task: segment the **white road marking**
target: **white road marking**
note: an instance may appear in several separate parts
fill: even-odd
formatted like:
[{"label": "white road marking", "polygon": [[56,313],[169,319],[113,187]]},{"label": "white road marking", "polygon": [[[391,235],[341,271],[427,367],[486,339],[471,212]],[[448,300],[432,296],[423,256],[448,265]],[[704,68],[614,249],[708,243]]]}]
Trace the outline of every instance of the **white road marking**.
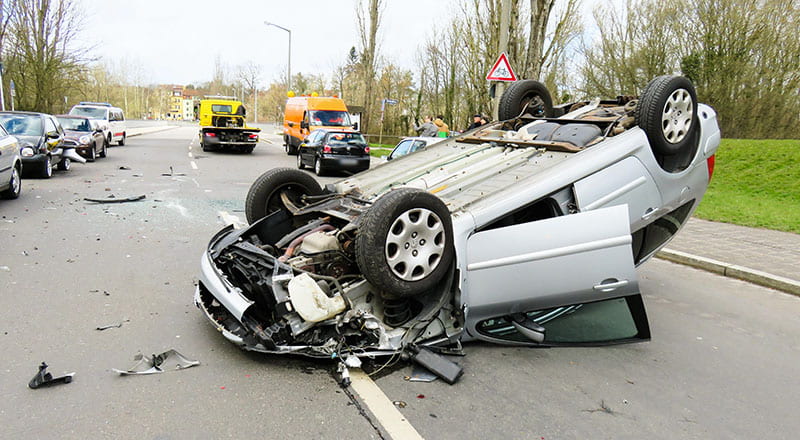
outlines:
[{"label": "white road marking", "polygon": [[188,157],[191,158],[193,157],[193,155],[191,151],[188,153]]},{"label": "white road marking", "polygon": [[201,187],[199,183],[196,179],[192,178],[191,180],[195,183],[195,185],[199,188]]},{"label": "white road marking", "polygon": [[190,163],[191,167],[195,170],[199,169],[198,168],[197,163],[196,165],[195,161],[190,161]]},{"label": "white road marking", "polygon": [[245,226],[247,226],[247,224],[241,220],[240,220],[238,216],[230,214],[225,211],[218,211],[218,215],[223,222],[227,225],[233,225],[235,229],[240,229]]},{"label": "white road marking", "polygon": [[370,410],[376,419],[386,431],[392,439],[424,439],[393,404],[393,403],[371,379],[368,375],[361,370],[357,369],[350,369],[351,388],[359,395],[364,403]]}]

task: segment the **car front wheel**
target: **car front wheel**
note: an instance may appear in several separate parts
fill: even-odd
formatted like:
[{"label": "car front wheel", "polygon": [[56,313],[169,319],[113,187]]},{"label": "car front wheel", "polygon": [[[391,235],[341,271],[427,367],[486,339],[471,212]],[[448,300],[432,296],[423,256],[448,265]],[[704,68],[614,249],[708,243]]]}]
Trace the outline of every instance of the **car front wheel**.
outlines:
[{"label": "car front wheel", "polygon": [[18,198],[21,192],[21,182],[20,177],[19,168],[15,166],[12,169],[11,177],[9,183],[9,188],[1,193],[0,194],[3,198],[8,199],[14,199]]},{"label": "car front wheel", "polygon": [[44,161],[43,166],[40,172],[40,177],[45,179],[49,179],[52,175],[52,164],[50,156],[47,156]]},{"label": "car front wheel", "polygon": [[420,295],[434,288],[443,278],[451,266],[454,254],[452,224],[449,209],[437,196],[421,190],[412,188],[401,188],[385,194],[370,207],[363,216],[355,242],[356,263],[367,280],[382,291],[386,297],[405,298]]},{"label": "car front wheel", "polygon": [[302,197],[306,195],[322,195],[322,189],[317,181],[310,175],[298,170],[287,168],[275,168],[264,173],[250,186],[245,202],[245,210],[247,221],[251,224],[276,211],[287,208],[284,203],[283,196],[291,203],[295,205],[302,205]]},{"label": "car front wheel", "polygon": [[61,171],[67,171],[70,169],[71,165],[71,160],[65,157],[58,163],[57,168]]},{"label": "car front wheel", "polygon": [[654,79],[644,88],[635,112],[635,117],[638,124],[645,132],[655,154],[667,156],[677,155],[691,148],[695,141],[695,133],[698,129],[697,112],[697,100],[694,86],[688,78],[680,76],[664,75]]}]

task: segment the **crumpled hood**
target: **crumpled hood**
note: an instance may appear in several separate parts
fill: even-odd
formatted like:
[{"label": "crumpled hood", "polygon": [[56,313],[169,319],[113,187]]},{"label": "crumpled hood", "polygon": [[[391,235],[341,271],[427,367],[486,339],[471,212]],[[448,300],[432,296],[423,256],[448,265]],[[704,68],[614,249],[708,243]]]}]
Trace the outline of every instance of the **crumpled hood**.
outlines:
[{"label": "crumpled hood", "polygon": [[33,146],[38,152],[38,150],[42,143],[43,137],[41,136],[17,135],[13,136],[17,138],[20,148],[23,148],[27,146]]}]

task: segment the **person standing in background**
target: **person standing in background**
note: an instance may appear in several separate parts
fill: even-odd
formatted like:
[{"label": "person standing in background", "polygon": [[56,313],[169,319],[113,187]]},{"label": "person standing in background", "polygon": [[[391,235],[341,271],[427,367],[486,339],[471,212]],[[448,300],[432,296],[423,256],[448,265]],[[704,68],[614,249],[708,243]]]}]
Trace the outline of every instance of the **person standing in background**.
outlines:
[{"label": "person standing in background", "polygon": [[438,127],[432,122],[430,116],[425,116],[423,120],[423,124],[419,125],[420,126],[414,125],[413,128],[420,136],[427,137],[433,137],[437,136],[438,131]]},{"label": "person standing in background", "polygon": [[443,116],[439,115],[433,122],[436,126],[438,128],[437,135],[439,137],[445,138],[449,136],[449,127],[445,124],[443,120]]}]

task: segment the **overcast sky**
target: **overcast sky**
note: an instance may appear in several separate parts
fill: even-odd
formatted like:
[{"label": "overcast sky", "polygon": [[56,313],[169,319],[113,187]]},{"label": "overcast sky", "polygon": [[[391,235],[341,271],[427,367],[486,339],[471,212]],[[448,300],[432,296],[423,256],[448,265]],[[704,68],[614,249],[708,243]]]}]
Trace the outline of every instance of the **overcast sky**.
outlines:
[{"label": "overcast sky", "polygon": [[[350,48],[358,45],[358,33],[355,16],[355,0],[133,0],[81,0],[85,10],[83,41],[94,48],[93,55],[110,62],[126,61],[141,66],[143,83],[197,84],[211,79],[216,55],[231,69],[250,60],[263,67],[262,83],[267,84],[286,75],[288,34],[282,30],[264,25],[263,21],[270,21],[292,30],[292,73],[327,74],[345,58]],[[413,70],[415,53],[437,23],[446,23],[457,0],[388,0],[380,32],[381,50],[394,62]]]}]

